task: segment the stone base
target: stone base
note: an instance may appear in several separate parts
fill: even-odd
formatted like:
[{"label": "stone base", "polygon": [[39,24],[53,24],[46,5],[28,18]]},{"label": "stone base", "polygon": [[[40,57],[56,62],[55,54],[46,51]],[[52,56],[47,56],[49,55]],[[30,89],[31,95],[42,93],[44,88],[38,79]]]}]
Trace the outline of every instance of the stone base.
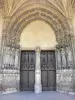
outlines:
[{"label": "stone base", "polygon": [[75,92],[69,92],[65,91],[55,90],[58,92],[67,94],[74,95],[75,95]]},{"label": "stone base", "polygon": [[58,91],[60,91],[64,93],[73,94],[75,93],[75,70],[73,69],[65,69],[63,70],[57,70],[56,73],[57,71],[56,80],[56,87]]},{"label": "stone base", "polygon": [[69,92],[69,94],[74,95],[75,95],[75,92]]},{"label": "stone base", "polygon": [[42,93],[42,85],[37,86],[39,85],[35,85],[34,89],[35,93]]}]

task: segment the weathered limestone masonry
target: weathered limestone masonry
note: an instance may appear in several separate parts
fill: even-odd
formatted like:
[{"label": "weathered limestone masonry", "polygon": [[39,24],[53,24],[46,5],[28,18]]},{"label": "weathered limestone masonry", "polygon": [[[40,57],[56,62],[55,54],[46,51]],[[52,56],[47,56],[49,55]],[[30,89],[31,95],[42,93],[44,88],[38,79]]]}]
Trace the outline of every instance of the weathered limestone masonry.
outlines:
[{"label": "weathered limestone masonry", "polygon": [[0,89],[1,93],[6,93],[19,91],[20,76],[20,49],[16,47],[17,48],[10,46],[6,46],[5,43],[5,39],[6,39],[5,35],[3,35],[2,40],[2,45],[1,56],[1,60],[0,65],[1,63],[0,70]]},{"label": "weathered limestone masonry", "polygon": [[[51,26],[55,33],[57,42],[58,42],[58,49],[56,46],[56,71],[57,75],[56,83],[57,81],[57,86],[56,90],[59,91],[61,91],[69,93],[75,93],[75,55],[75,40],[74,35],[72,36],[70,31],[71,31],[70,26],[71,22],[70,24],[68,20],[66,17],[65,13],[61,12],[62,11],[66,12],[63,10],[57,8],[63,8],[61,7],[63,6],[59,7],[58,6],[59,3],[55,6],[54,2],[52,5],[51,1],[52,1],[56,2],[53,0],[38,0],[38,3],[36,2],[37,0],[33,0],[32,4],[31,1],[32,0],[28,0],[28,3],[24,3],[24,5],[19,7],[15,13],[5,22],[7,22],[7,26],[4,22],[5,27],[4,32],[7,36],[7,40],[6,41],[6,37],[4,34],[2,38],[0,63],[0,91],[2,92],[19,91],[19,87],[20,73],[20,50],[21,49],[17,48],[17,44],[18,45],[20,41],[20,37],[23,30],[27,25],[36,20],[41,20],[47,23]],[[10,46],[6,46],[5,44],[6,43]],[[40,81],[39,82],[40,84]]]},{"label": "weathered limestone masonry", "polygon": [[74,53],[75,55],[74,46],[75,48],[74,41],[74,40],[71,36],[72,41],[70,45],[64,47],[60,47],[56,49],[56,57],[57,57],[56,61],[57,65],[56,63],[57,67],[56,73],[57,73],[56,77],[57,89],[56,90],[60,92],[66,93],[75,94],[75,66]]}]

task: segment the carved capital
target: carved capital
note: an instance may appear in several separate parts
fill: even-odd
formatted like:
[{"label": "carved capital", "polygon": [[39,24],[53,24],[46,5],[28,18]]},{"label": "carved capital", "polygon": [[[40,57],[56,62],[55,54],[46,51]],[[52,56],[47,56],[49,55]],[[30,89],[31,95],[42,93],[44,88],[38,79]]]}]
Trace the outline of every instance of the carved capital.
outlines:
[{"label": "carved capital", "polygon": [[39,52],[41,51],[41,50],[39,46],[35,48],[37,49],[34,51]]}]

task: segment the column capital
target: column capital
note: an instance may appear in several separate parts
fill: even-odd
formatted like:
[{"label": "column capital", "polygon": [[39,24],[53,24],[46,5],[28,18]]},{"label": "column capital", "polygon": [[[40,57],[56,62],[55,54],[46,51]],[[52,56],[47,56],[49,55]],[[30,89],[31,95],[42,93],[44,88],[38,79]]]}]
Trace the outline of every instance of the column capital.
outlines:
[{"label": "column capital", "polygon": [[39,52],[41,51],[41,50],[39,46],[35,48],[37,49],[34,51]]}]

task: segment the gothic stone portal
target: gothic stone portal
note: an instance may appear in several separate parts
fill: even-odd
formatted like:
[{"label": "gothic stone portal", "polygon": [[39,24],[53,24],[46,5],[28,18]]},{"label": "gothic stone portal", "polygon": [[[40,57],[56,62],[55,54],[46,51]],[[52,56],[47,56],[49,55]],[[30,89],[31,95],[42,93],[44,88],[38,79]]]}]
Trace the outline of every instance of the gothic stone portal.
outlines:
[{"label": "gothic stone portal", "polygon": [[[36,56],[35,51],[21,51],[21,63],[20,68],[21,66],[20,71],[20,90],[23,91],[32,91],[34,90],[35,80],[35,70],[36,60]],[[42,90],[47,90],[47,91],[49,90],[53,90],[53,92],[56,88],[56,73],[55,58],[55,52],[53,51],[41,51],[40,56],[41,73],[41,78]]]}]

